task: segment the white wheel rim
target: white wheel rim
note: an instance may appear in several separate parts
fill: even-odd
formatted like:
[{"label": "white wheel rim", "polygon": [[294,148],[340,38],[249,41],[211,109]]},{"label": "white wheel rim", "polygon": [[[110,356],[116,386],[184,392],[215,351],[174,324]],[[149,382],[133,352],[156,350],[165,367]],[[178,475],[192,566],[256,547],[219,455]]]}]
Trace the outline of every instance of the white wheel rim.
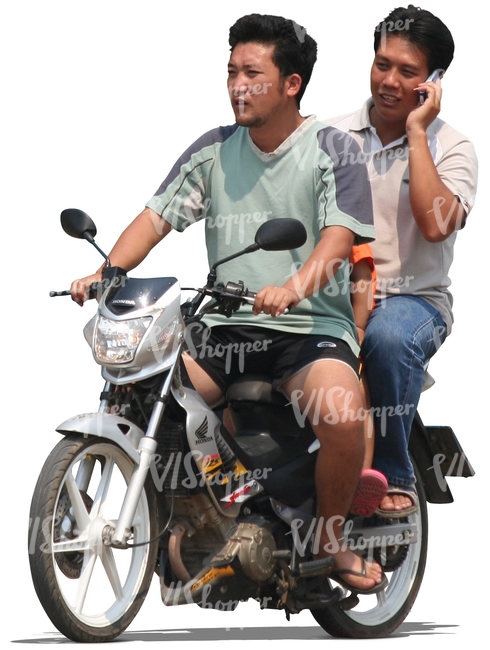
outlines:
[{"label": "white wheel rim", "polygon": [[[124,498],[126,485],[131,475],[133,464],[117,446],[97,442],[89,448],[90,456],[105,457],[104,471],[94,472],[89,487],[89,493],[94,501],[89,514],[75,480],[75,474],[80,463],[87,455],[86,449],[73,460],[58,493],[58,499],[64,484],[69,495],[76,522],[75,531],[71,533],[70,539],[54,542],[51,550],[57,584],[67,607],[76,618],[88,626],[103,628],[119,621],[136,599],[144,577],[148,560],[149,544],[130,549],[113,549],[102,544],[102,532],[107,525],[114,525]],[[133,539],[129,542],[136,543],[147,541],[150,535],[150,517],[146,498],[140,498],[133,523]],[[83,564],[79,578],[71,579],[64,575],[55,559],[57,553],[75,552],[83,553]],[[58,522],[54,521],[51,528],[51,540]],[[97,468],[102,468],[98,461]]]},{"label": "white wheel rim", "polygon": [[[411,524],[415,523],[417,527],[417,541],[408,545],[408,553],[400,567],[394,571],[385,573],[390,582],[385,590],[373,595],[359,595],[360,604],[351,610],[347,610],[343,613],[355,622],[364,626],[377,626],[393,618],[404,605],[414,584],[419,564],[423,541],[422,536],[426,532],[422,530],[422,518],[419,511],[407,518]],[[335,587],[339,584],[331,580],[331,586]]]}]

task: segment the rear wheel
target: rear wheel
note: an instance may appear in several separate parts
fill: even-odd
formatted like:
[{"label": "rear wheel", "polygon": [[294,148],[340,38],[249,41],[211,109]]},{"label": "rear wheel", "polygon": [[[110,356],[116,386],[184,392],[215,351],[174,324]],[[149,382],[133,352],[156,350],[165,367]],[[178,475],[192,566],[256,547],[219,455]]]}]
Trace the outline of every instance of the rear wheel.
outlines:
[{"label": "rear wheel", "polygon": [[[322,628],[332,636],[346,638],[375,638],[388,636],[401,625],[410,611],[418,593],[424,574],[427,554],[428,526],[427,506],[422,482],[416,468],[414,467],[417,480],[416,485],[419,501],[419,509],[417,513],[397,522],[404,521],[417,525],[417,538],[415,542],[407,545],[388,547],[384,553],[375,557],[384,567],[389,583],[385,590],[375,595],[359,595],[357,605],[352,597],[331,607],[320,610],[311,610],[312,615]],[[328,582],[328,590],[332,590],[339,585],[333,580]],[[386,523],[390,520],[382,520]]]},{"label": "rear wheel", "polygon": [[36,486],[31,507],[31,531],[29,551],[32,578],[39,599],[50,619],[60,632],[74,641],[83,642],[96,642],[112,640],[124,631],[136,615],[143,602],[149,587],[155,566],[158,542],[154,540],[158,528],[156,498],[153,486],[148,482],[138,503],[132,527],[132,537],[129,542],[134,548],[116,549],[103,543],[107,533],[116,523],[134,465],[133,461],[114,443],[101,439],[74,437],[66,437],[55,447],[43,467]]}]

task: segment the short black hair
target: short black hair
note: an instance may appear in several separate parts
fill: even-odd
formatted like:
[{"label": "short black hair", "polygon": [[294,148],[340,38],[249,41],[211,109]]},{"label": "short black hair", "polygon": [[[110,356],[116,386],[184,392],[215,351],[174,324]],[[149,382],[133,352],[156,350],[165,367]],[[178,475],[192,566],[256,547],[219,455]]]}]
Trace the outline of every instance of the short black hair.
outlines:
[{"label": "short black hair", "polygon": [[300,90],[296,97],[298,108],[311,76],[317,56],[317,42],[307,34],[305,29],[292,20],[278,16],[255,14],[250,14],[238,19],[229,32],[229,43],[232,51],[240,43],[247,43],[252,42],[273,45],[272,60],[279,70],[282,77],[294,74],[300,75],[302,82]]},{"label": "short black hair", "polygon": [[445,24],[430,12],[410,4],[407,8],[399,7],[395,9],[382,21],[375,27],[374,38],[374,49],[377,53],[382,37],[398,36],[404,38],[422,51],[427,58],[429,73],[439,68],[447,70],[454,56],[454,42],[451,33]]}]

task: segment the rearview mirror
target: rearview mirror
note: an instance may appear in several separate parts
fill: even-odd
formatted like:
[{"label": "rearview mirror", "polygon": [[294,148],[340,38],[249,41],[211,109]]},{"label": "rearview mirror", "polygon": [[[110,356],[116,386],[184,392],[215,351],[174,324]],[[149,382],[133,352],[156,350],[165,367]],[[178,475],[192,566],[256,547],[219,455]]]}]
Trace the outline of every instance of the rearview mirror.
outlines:
[{"label": "rearview mirror", "polygon": [[262,224],[256,232],[255,241],[259,248],[266,251],[278,251],[294,249],[300,247],[306,242],[307,236],[306,230],[303,224],[295,218],[276,218]]},{"label": "rearview mirror", "polygon": [[86,239],[91,243],[97,232],[96,227],[92,219],[84,212],[78,209],[64,209],[60,216],[61,224],[64,231],[70,236],[75,238]]}]

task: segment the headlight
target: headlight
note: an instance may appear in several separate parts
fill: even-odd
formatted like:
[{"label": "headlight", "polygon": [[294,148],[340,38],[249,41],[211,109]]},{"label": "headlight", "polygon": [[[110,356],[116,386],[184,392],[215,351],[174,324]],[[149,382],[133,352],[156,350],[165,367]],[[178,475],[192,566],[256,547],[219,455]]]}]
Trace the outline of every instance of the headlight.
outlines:
[{"label": "headlight", "polygon": [[102,364],[107,363],[127,363],[133,361],[137,349],[152,320],[152,317],[147,317],[120,321],[116,321],[100,316],[97,323],[94,340],[94,353],[98,362]]},{"label": "headlight", "polygon": [[183,329],[182,321],[177,316],[163,328],[159,328],[156,324],[149,336],[147,351],[155,353],[162,353],[167,352],[167,347],[170,342],[175,342],[175,344],[179,344],[179,335]]}]

